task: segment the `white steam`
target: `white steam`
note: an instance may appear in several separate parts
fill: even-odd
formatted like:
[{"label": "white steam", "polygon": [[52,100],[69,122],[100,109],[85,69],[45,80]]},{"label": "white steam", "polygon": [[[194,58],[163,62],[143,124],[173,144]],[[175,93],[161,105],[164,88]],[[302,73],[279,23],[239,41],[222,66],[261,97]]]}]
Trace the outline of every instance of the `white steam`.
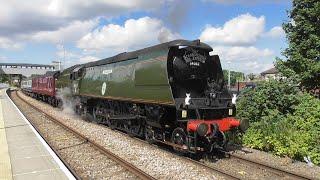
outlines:
[{"label": "white steam", "polygon": [[161,30],[159,32],[158,36],[158,40],[160,43],[164,43],[175,39],[181,38],[181,36],[177,33],[172,33],[169,29],[165,28],[161,28]]},{"label": "white steam", "polygon": [[71,115],[76,115],[75,111],[74,110],[74,106],[75,108],[74,104],[75,104],[72,99],[72,96],[71,89],[67,87],[60,89],[57,91],[57,95],[56,95],[58,99],[60,99],[62,102],[62,113],[65,113]]}]

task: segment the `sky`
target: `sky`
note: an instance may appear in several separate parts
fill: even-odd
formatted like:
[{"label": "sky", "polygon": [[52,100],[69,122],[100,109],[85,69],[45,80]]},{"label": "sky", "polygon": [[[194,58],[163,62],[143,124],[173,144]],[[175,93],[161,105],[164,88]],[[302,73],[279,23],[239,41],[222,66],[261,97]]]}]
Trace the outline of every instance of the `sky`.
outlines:
[{"label": "sky", "polygon": [[214,48],[211,54],[216,54],[220,56],[223,69],[229,69],[246,73],[260,73],[272,67],[276,57],[282,57],[281,52],[288,46],[286,41],[285,34],[281,27],[283,23],[288,21],[287,12],[291,7],[291,1],[287,0],[163,0],[30,0],[26,1],[18,0],[0,0],[0,62],[15,63],[26,63],[49,64],[53,61],[62,61],[65,67],[76,64],[89,62],[112,56],[122,52],[132,51],[176,39],[183,39],[192,40],[199,39]]}]

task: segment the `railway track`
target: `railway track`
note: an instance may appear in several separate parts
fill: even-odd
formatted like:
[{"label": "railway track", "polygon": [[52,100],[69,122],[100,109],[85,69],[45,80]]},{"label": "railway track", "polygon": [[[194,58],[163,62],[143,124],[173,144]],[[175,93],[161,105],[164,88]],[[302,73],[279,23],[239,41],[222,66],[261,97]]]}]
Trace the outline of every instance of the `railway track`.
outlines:
[{"label": "railway track", "polygon": [[[268,175],[268,174],[272,174],[279,179],[293,179],[310,180],[315,179],[306,175],[299,174],[280,168],[275,167],[262,162],[257,161],[243,157],[232,152],[220,151],[222,153],[226,156],[225,159],[235,159],[239,162],[237,163],[249,164],[250,167],[257,168],[261,169],[265,174],[266,179],[270,179]],[[188,157],[178,156],[182,159],[186,161],[189,161],[201,167],[212,170],[214,172],[226,178],[227,179],[251,179],[246,176],[239,174],[239,172],[231,172],[223,168],[215,167],[217,166],[212,166],[212,164],[209,159],[204,161],[206,162],[201,162]],[[136,137],[131,137],[142,143],[147,144],[153,147],[154,148],[160,148],[165,151],[170,151],[168,152],[174,153],[173,151],[168,148],[163,148],[163,144],[150,144],[144,140],[141,139]],[[129,135],[124,132],[118,130],[114,130],[124,135]],[[254,179],[258,179],[256,178],[251,178]]]},{"label": "railway track", "polygon": [[279,175],[281,177],[287,178],[290,179],[298,179],[309,180],[313,179],[313,178],[306,175],[298,174],[294,172],[281,168],[273,166],[272,166],[268,164],[251,159],[246,158],[237,154],[230,152],[223,152],[230,158],[231,158],[235,159],[244,163],[247,163],[258,167],[263,169],[267,169],[267,170]]},{"label": "railway track", "polygon": [[[77,179],[86,179],[99,178],[99,176],[93,177],[88,176],[83,174],[89,174],[84,169],[74,168],[72,165],[72,160],[69,159],[61,152],[70,149],[75,149],[78,151],[77,154],[81,154],[83,156],[88,155],[84,158],[93,158],[98,157],[97,159],[101,160],[109,163],[101,163],[101,165],[105,165],[110,167],[104,167],[99,169],[114,167],[117,169],[111,174],[110,178],[136,179],[151,180],[155,179],[155,178],[144,172],[130,163],[96,143],[94,140],[89,139],[79,132],[56,119],[46,112],[43,112],[42,110],[21,98],[17,92],[10,94],[10,95],[14,102],[17,101],[16,97],[31,109],[27,113],[36,116],[44,116],[45,118],[54,123],[41,123],[28,119],[31,124],[47,142],[49,145],[55,152]],[[49,136],[44,133],[48,128],[54,128],[54,132],[59,132],[58,138],[62,142],[53,142],[53,140],[47,140]],[[90,157],[89,152],[94,155],[94,157]],[[119,174],[123,174],[123,176],[118,177]],[[94,161],[92,162],[99,164],[98,162]],[[43,125],[47,124],[48,126]],[[95,173],[90,172],[91,174]],[[88,164],[89,166],[92,164]],[[108,177],[108,175],[104,174]]]},{"label": "railway track", "polygon": [[[299,174],[280,168],[275,167],[262,162],[261,162],[243,157],[232,152],[223,151],[219,151],[224,154],[226,159],[231,159],[229,158],[235,159],[240,163],[249,164],[251,168],[252,167],[255,167],[261,169],[265,172],[266,176],[267,177],[268,173],[274,174],[278,177],[282,179],[291,179],[311,180],[315,178],[313,178],[306,175]],[[210,160],[205,160],[205,162],[201,162],[188,157],[179,156],[180,158],[194,163],[204,168],[209,169],[215,172],[228,179],[248,179],[248,177],[244,176],[243,176],[237,172],[233,173],[231,173],[222,168],[219,168],[211,165]],[[170,151],[168,152],[174,153],[174,151],[173,151],[168,148],[162,148],[164,144],[157,144],[159,145],[151,144],[150,144],[144,140],[141,139],[136,137],[131,137],[133,138],[140,142],[151,146],[154,148],[160,148],[165,151]],[[124,135],[129,135],[124,132],[118,130],[114,130]],[[270,178],[266,178],[266,179],[270,179]]]},{"label": "railway track", "polygon": [[[268,175],[269,174],[275,174],[278,180],[279,179],[288,179],[293,180],[291,179],[311,180],[315,178],[313,178],[308,176],[295,173],[284,169],[271,166],[267,164],[250,159],[241,156],[233,153],[231,152],[227,152],[223,151],[223,153],[227,156],[224,158],[228,159],[232,158],[237,160],[239,164],[240,163],[249,164],[250,166],[251,167],[260,169],[265,173],[266,179],[270,179]],[[205,160],[205,162],[198,161],[188,157],[178,156],[183,160],[192,162],[203,168],[210,169],[214,172],[224,177],[226,177],[226,179],[250,179],[249,177],[239,174],[239,172],[231,172],[229,171],[224,168],[220,168],[215,166],[212,166],[212,164],[210,160]],[[161,144],[157,145],[153,144],[150,144],[143,140],[135,137],[132,138],[134,138],[138,141],[149,145],[155,148],[160,148],[160,146],[163,147]],[[168,149],[169,148],[162,148],[162,150],[167,151],[174,153],[173,151]],[[121,131],[117,131],[125,135],[127,135],[127,134]],[[258,179],[256,178],[251,178],[254,179]]]},{"label": "railway track", "polygon": [[[177,155],[180,160],[181,158],[184,162],[185,161],[191,162],[198,165],[199,166],[203,168],[208,169],[215,173],[220,175],[221,176],[227,178],[225,179],[236,180],[242,179],[237,176],[231,173],[229,173],[219,168],[214,167],[207,165],[204,163],[198,161],[191,158],[186,157]],[[166,152],[174,153],[173,151],[168,149],[169,148],[163,148],[164,147],[162,143],[161,145],[159,142],[159,145],[155,144],[151,144],[147,142],[146,141],[136,137],[131,137],[140,142],[149,146],[153,148],[157,148],[157,149],[161,148],[161,150],[165,151]],[[122,134],[127,136],[128,134],[125,133],[121,131],[117,130],[114,130]],[[108,127],[107,127],[105,128],[110,128]]]},{"label": "railway track", "polygon": [[[215,162],[207,160],[200,162],[187,157],[179,156],[183,160],[191,162],[205,169],[209,169],[213,172],[220,175],[226,179],[279,179],[314,179],[306,175],[302,175],[280,168],[271,166],[262,162],[260,162],[243,157],[232,152],[222,152],[228,157],[221,159],[221,161],[233,161],[235,165],[240,164],[247,166],[248,170],[258,169],[265,175],[261,176],[255,177],[252,178],[250,173],[246,175],[239,174],[240,169],[237,173],[236,170],[231,167],[229,169],[224,166],[219,167],[220,160]],[[161,145],[151,145],[147,142],[143,140],[138,138],[133,138],[137,140],[154,148],[161,148],[161,150],[172,152],[169,148],[165,148]],[[117,131],[125,135],[129,135],[123,132]],[[217,164],[219,165],[212,165]],[[87,138],[83,137],[85,139]],[[221,162],[224,163],[226,162]]]}]

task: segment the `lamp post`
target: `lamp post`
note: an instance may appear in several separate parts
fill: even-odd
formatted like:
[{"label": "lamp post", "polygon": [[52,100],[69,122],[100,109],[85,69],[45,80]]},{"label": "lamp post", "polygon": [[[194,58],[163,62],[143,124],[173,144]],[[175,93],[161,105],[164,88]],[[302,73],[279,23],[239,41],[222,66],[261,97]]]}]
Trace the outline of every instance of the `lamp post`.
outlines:
[{"label": "lamp post", "polygon": [[[60,51],[59,54],[59,58],[63,58],[64,59],[60,60],[61,66],[60,70],[62,70],[62,67],[64,69],[66,65],[65,66],[66,62],[66,56],[67,54],[66,49],[63,42],[59,45],[58,50]],[[62,53],[63,53],[63,57],[61,57],[62,55],[60,55],[60,52],[63,51]]]},{"label": "lamp post", "polygon": [[66,55],[66,51],[64,45],[63,48],[64,55],[63,60],[63,66],[65,69],[65,65],[66,61],[65,63]]},{"label": "lamp post", "polygon": [[228,88],[230,91],[230,83],[231,79],[230,70],[230,66],[231,62],[229,61],[227,62],[229,67],[228,70]]}]

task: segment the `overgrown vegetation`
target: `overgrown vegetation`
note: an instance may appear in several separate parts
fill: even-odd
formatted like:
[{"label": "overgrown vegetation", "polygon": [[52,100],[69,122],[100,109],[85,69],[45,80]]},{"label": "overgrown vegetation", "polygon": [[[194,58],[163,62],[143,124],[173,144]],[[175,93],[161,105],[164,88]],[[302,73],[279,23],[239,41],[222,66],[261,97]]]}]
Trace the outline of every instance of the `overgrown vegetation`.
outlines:
[{"label": "overgrown vegetation", "polygon": [[289,21],[283,25],[288,40],[289,46],[283,53],[287,59],[283,60],[278,59],[276,65],[277,68],[285,80],[279,81],[262,82],[254,89],[249,89],[243,92],[237,102],[238,114],[238,118],[250,121],[250,126],[246,133],[242,136],[242,143],[250,147],[272,152],[278,155],[285,156],[301,160],[305,157],[309,156],[313,163],[320,165],[320,100],[307,93],[320,88],[320,33],[319,29],[320,19],[320,2],[315,0],[293,0],[293,8],[289,13]]},{"label": "overgrown vegetation", "polygon": [[[242,72],[230,71],[230,85],[233,86],[237,83],[236,82],[240,81],[244,81],[244,73]],[[227,84],[228,80],[228,75],[229,71],[227,70],[223,70],[224,78],[224,80]]]},{"label": "overgrown vegetation", "polygon": [[237,103],[238,111],[238,118],[250,121],[250,126],[246,133],[242,136],[242,142],[247,146],[254,148],[272,152],[278,155],[285,156],[301,160],[308,155],[315,164],[320,164],[320,100],[315,98],[307,93],[303,93],[294,85],[284,81],[283,82],[272,81],[259,84],[256,89],[251,89],[243,92]]}]

